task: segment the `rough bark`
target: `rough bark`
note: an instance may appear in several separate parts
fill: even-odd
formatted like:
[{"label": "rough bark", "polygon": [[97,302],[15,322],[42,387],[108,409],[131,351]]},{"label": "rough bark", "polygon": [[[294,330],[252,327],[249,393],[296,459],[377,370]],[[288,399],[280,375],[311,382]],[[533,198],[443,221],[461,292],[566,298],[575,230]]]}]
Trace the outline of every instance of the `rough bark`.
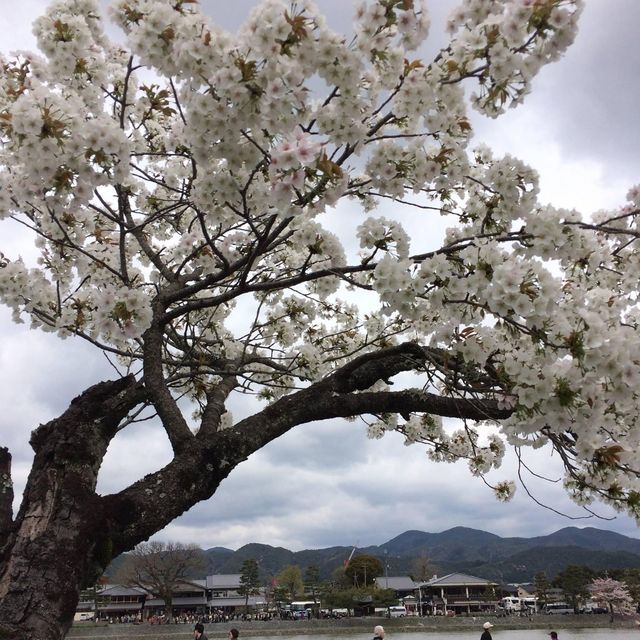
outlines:
[{"label": "rough bark", "polygon": [[32,434],[31,443],[35,451],[33,466],[28,479],[20,512],[10,527],[0,563],[0,637],[19,637],[23,640],[58,640],[65,635],[73,619],[80,587],[94,582],[110,557],[109,550],[101,547],[104,542],[104,518],[95,489],[100,464],[119,423],[134,402],[139,402],[135,392],[137,384],[131,377],[112,382],[102,383],[90,388],[72,402],[69,408],[62,416],[36,429]]}]

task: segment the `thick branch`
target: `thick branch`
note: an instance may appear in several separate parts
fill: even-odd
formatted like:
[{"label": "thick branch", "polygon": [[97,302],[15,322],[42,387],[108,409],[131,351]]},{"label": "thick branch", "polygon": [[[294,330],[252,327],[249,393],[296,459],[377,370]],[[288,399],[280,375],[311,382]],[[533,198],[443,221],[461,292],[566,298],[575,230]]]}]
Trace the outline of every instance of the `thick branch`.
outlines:
[{"label": "thick branch", "polygon": [[[217,431],[207,428],[189,442],[167,466],[135,483],[118,495],[104,497],[105,509],[111,514],[111,525],[114,550],[121,552],[131,548],[163,527],[198,502],[211,496],[225,477],[239,464],[252,454],[298,425],[320,420],[369,414],[398,413],[404,415],[416,412],[474,420],[498,420],[508,418],[513,411],[499,407],[497,400],[447,397],[425,392],[419,389],[409,389],[396,392],[355,392],[403,371],[420,369],[433,355],[428,349],[412,342],[360,356],[331,375],[297,392],[284,397],[229,429]],[[212,412],[220,410],[219,400],[212,398]]]},{"label": "thick branch", "polygon": [[120,423],[135,406],[144,401],[146,394],[144,387],[131,375],[115,380],[98,383],[90,387],[72,401],[68,409],[59,417],[37,428],[31,435],[30,443],[36,454],[34,469],[42,461],[44,465],[55,463],[61,466],[68,465],[70,460],[82,460],[85,470],[93,469],[92,475],[96,476],[108,444],[117,433]]},{"label": "thick branch", "polygon": [[395,346],[366,353],[354,359],[333,374],[335,390],[341,393],[368,389],[379,380],[388,382],[390,378],[402,372],[423,370],[429,364],[447,374],[467,383],[468,387],[477,387],[481,385],[486,389],[492,388],[499,392],[500,388],[499,381],[486,370],[474,364],[467,363],[456,354],[440,348],[425,347],[413,342],[408,342]]},{"label": "thick branch", "polygon": [[[155,320],[152,325],[144,334],[144,352],[143,361],[145,385],[160,419],[166,432],[174,452],[180,452],[193,437],[188,425],[177,404],[166,384],[163,367],[163,335]],[[155,310],[157,314],[158,303]]]},{"label": "thick branch", "polygon": [[236,376],[229,375],[224,377],[221,382],[208,391],[206,395],[207,401],[202,417],[198,437],[205,437],[217,430],[220,424],[222,414],[226,411],[225,402],[229,395],[237,385],[237,380]]}]

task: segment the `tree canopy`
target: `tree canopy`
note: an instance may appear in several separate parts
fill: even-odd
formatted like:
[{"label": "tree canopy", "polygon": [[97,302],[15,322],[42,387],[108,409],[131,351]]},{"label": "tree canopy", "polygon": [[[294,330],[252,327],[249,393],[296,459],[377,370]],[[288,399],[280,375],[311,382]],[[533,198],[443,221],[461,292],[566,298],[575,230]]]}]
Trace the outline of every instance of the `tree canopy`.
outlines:
[{"label": "tree canopy", "polygon": [[384,574],[384,565],[380,559],[369,554],[358,554],[353,557],[345,568],[345,575],[349,584],[355,587],[366,587],[374,583],[375,579]]},{"label": "tree canopy", "polygon": [[282,588],[289,599],[294,600],[298,595],[302,595],[304,591],[304,584],[300,567],[296,565],[288,565],[279,572],[277,576],[277,585]]},{"label": "tree canopy", "polygon": [[580,565],[569,565],[555,577],[553,581],[554,586],[560,587],[563,591],[567,599],[577,612],[580,603],[587,597],[589,591],[589,586],[595,578],[595,571],[588,566]]},{"label": "tree canopy", "polygon": [[206,570],[206,557],[203,551],[195,545],[187,545],[176,542],[170,542],[150,541],[139,545],[130,553],[126,557],[116,576],[117,581],[121,584],[139,587],[150,592],[164,601],[167,619],[171,620],[173,616],[173,596],[180,584],[188,578],[194,578]]},{"label": "tree canopy", "polygon": [[[371,438],[396,430],[410,443],[425,444],[433,461],[467,460],[471,473],[482,476],[500,464],[506,448],[552,446],[564,463],[567,493],[585,507],[597,498],[638,517],[639,371],[636,245],[640,187],[632,187],[622,208],[590,218],[539,203],[536,171],[510,155],[499,157],[483,146],[472,148],[468,105],[493,118],[522,102],[541,66],[559,58],[574,39],[582,0],[470,0],[449,19],[450,43],[428,62],[415,54],[430,29],[425,6],[417,0],[376,0],[357,8],[353,38],[333,32],[311,2],[264,1],[235,35],[214,26],[194,0],[116,0],[110,14],[125,36],[123,44],[107,38],[96,0],[56,0],[33,26],[41,53],[0,58],[0,219],[30,232],[39,258],[31,263],[0,243],[0,301],[35,329],[86,340],[110,357],[120,377],[90,387],[59,417],[33,431],[35,458],[19,515],[11,516],[10,453],[0,448],[0,531],[8,536],[0,560],[0,627],[54,639],[64,633],[79,584],[92,581],[113,555],[129,550],[216,490],[222,480],[249,455],[298,425],[334,417],[364,417]],[[134,422],[154,417],[175,454],[170,464],[111,496],[95,493],[98,472],[111,439]],[[235,417],[228,411],[231,396],[249,394],[261,403],[252,415]],[[448,226],[439,242],[421,232],[437,220]],[[498,498],[509,500],[515,485],[507,480],[494,486]],[[64,530],[66,553],[52,561],[51,549]],[[460,418],[460,428],[447,429],[442,417]],[[393,204],[392,215],[375,212],[382,202]],[[36,584],[57,584],[56,594]],[[329,214],[340,206],[339,223]]]},{"label": "tree canopy", "polygon": [[242,564],[240,571],[240,585],[237,591],[240,595],[245,597],[245,613],[248,613],[248,600],[251,595],[257,595],[259,592],[260,582],[258,562],[254,559],[247,559]]}]

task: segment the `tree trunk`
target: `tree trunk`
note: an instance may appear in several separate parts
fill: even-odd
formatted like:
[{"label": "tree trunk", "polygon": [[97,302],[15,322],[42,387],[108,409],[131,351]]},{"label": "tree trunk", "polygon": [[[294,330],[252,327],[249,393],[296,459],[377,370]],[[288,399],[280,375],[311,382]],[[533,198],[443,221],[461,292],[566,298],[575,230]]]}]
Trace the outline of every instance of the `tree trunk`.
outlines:
[{"label": "tree trunk", "polygon": [[172,596],[171,595],[164,597],[165,607],[165,613],[166,621],[169,623],[173,621],[173,609]]},{"label": "tree trunk", "polygon": [[93,585],[112,557],[108,545],[108,523],[95,490],[99,468],[109,443],[117,431],[117,426],[131,405],[131,391],[137,383],[131,378],[125,378],[114,382],[102,383],[90,388],[72,402],[69,408],[61,417],[41,426],[33,432],[31,442],[35,455],[19,514],[7,528],[8,533],[0,550],[0,637],[19,638],[23,640],[59,640],[64,637],[73,620],[81,587]]}]

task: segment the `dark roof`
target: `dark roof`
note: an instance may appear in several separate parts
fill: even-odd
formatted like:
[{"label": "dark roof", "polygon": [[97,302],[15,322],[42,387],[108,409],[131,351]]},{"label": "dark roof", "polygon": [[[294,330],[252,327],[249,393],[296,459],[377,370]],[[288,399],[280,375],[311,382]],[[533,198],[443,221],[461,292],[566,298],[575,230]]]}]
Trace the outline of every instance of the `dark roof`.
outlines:
[{"label": "dark roof", "polygon": [[147,594],[147,591],[138,587],[130,587],[122,585],[110,585],[97,593],[97,597],[134,596],[142,596]]},{"label": "dark roof", "polygon": [[382,589],[389,588],[398,591],[411,591],[417,589],[420,585],[420,583],[414,581],[408,576],[390,576],[388,577],[383,576],[375,578],[376,587],[377,586]]},{"label": "dark roof", "polygon": [[200,591],[205,592],[206,584],[206,580],[198,581],[195,580],[187,582],[181,582],[175,585],[173,589],[173,593],[188,592],[198,592]]},{"label": "dark roof", "polygon": [[237,589],[240,585],[241,574],[216,574],[214,575],[207,576],[206,581],[206,589],[218,589],[220,588]]}]

